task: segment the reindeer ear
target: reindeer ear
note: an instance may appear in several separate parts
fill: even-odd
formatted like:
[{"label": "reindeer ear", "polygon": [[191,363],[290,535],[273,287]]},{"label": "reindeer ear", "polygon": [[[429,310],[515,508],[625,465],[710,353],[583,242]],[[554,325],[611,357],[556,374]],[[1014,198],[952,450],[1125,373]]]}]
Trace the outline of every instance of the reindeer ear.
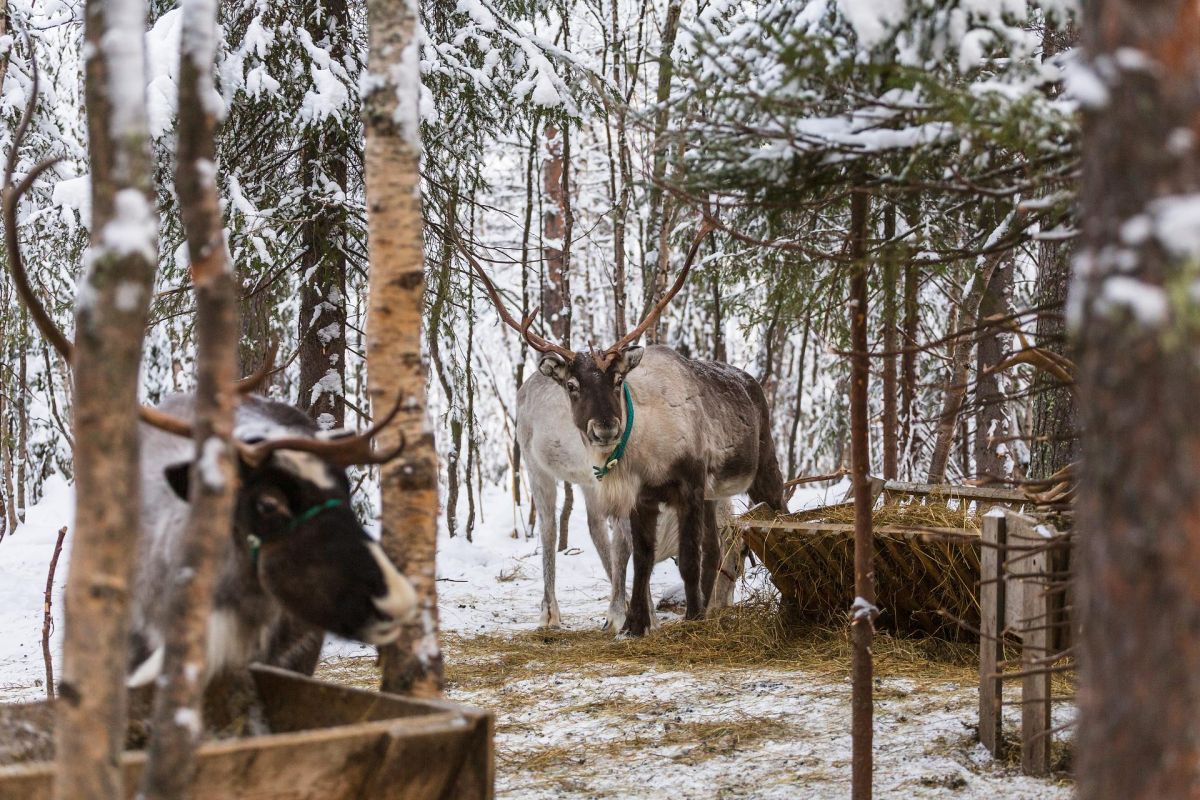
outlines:
[{"label": "reindeer ear", "polygon": [[188,501],[190,480],[189,476],[191,463],[186,461],[167,466],[164,470],[164,474],[167,481],[170,486],[181,500]]},{"label": "reindeer ear", "polygon": [[561,356],[556,353],[550,352],[543,354],[539,362],[539,371],[543,374],[553,379],[561,384],[565,381],[569,373],[569,366],[566,360]]},{"label": "reindeer ear", "polygon": [[644,347],[637,345],[631,345],[624,348],[618,355],[616,362],[616,368],[617,374],[625,375],[639,365],[645,351]]}]

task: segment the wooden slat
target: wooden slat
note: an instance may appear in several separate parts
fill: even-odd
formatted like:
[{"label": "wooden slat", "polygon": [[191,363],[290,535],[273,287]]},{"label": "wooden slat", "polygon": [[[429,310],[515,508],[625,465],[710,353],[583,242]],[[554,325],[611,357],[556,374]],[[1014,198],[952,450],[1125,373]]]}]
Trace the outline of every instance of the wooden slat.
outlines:
[{"label": "wooden slat", "polygon": [[1002,553],[1006,538],[1005,518],[1001,516],[985,516],[983,520],[982,544],[980,555],[981,581],[979,596],[981,610],[979,684],[979,735],[981,743],[996,757],[1000,757],[1002,742],[1002,705],[1003,687],[999,674],[999,664],[1003,657],[1003,644],[1002,635],[1005,628],[1005,583],[1001,578]]},{"label": "wooden slat", "polygon": [[[1033,777],[1049,774],[1050,731],[1051,727],[1051,674],[1047,671],[1040,674],[1026,674],[1022,679],[1022,772]],[[1051,620],[1049,599],[1045,587],[1033,582],[1026,582],[1024,593],[1021,666],[1023,672],[1038,669],[1038,659],[1044,659],[1049,653],[1050,631],[1047,627]],[[1044,551],[1033,554],[1028,561],[1028,572],[1044,572],[1048,565],[1048,553]]]}]

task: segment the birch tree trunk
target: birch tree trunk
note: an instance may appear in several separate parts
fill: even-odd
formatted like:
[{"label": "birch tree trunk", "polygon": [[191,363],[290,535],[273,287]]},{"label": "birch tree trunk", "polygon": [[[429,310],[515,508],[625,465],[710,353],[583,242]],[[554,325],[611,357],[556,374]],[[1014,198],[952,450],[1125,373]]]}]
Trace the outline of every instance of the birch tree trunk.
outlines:
[{"label": "birch tree trunk", "polygon": [[1200,255],[1195,219],[1200,196],[1200,6],[1193,0],[1100,0],[1084,5],[1084,67],[1102,78],[1106,103],[1084,107],[1083,236],[1077,292],[1080,380],[1079,392],[1083,455],[1079,498],[1081,638],[1077,781],[1079,798],[1137,800],[1195,796],[1200,774],[1200,671],[1200,614],[1196,577],[1200,572],[1200,432],[1193,405],[1200,396],[1200,303],[1194,290]]},{"label": "birch tree trunk", "polygon": [[85,61],[85,86],[91,162],[91,240],[79,289],[74,360],[75,396],[75,536],[65,600],[64,660],[56,723],[57,767],[54,794],[56,800],[116,800],[124,797],[119,762],[125,731],[126,709],[124,685],[127,663],[128,607],[140,522],[140,481],[138,460],[137,389],[144,333],[157,259],[157,227],[145,99],[144,0],[88,0],[85,13],[85,46],[92,54]]},{"label": "birch tree trunk", "polygon": [[216,41],[217,5],[213,0],[185,0],[182,6],[176,187],[187,242],[192,282],[196,293],[197,385],[193,424],[196,452],[189,479],[190,517],[177,572],[168,594],[164,671],[165,683],[158,686],[147,765],[142,777],[140,797],[146,800],[176,800],[188,796],[195,769],[195,751],[200,743],[208,628],[219,557],[231,535],[237,476],[231,445],[236,404],[238,297],[225,242],[216,179],[214,87],[212,78]]},{"label": "birch tree trunk", "polygon": [[414,586],[422,610],[417,623],[404,631],[398,642],[382,650],[383,690],[428,697],[440,695],[443,685],[443,659],[439,644],[436,584],[436,550],[438,511],[438,463],[426,405],[426,369],[421,350],[424,274],[419,175],[420,145],[418,94],[420,81],[416,32],[417,12],[414,1],[368,0],[369,72],[376,79],[364,98],[366,137],[366,179],[371,268],[368,320],[368,356],[371,400],[379,415],[403,397],[404,404],[397,423],[380,434],[380,447],[394,447],[402,430],[408,444],[404,457],[381,466],[382,536],[384,550]]}]

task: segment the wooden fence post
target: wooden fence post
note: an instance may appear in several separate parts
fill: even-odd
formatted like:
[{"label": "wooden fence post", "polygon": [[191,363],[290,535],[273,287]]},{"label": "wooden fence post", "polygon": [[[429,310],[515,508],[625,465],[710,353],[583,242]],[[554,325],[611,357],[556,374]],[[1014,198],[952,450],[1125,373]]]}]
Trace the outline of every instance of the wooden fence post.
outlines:
[{"label": "wooden fence post", "polygon": [[979,739],[994,757],[1001,756],[1002,738],[1002,682],[998,674],[999,664],[1003,657],[1003,634],[1005,626],[1005,582],[1002,574],[1007,531],[1006,520],[1002,511],[994,509],[984,516],[982,527],[980,604],[981,615],[979,685]]},{"label": "wooden fence post", "polygon": [[[1051,607],[1047,579],[1029,579],[1025,585],[1020,634],[1022,639],[1021,668],[1025,674],[1022,680],[1022,770],[1025,775],[1040,776],[1049,774],[1049,763],[1051,716],[1051,674],[1045,660],[1049,654],[1052,629]],[[1047,575],[1050,558],[1047,550],[1040,550],[1021,560],[1025,565],[1019,572]],[[1026,540],[1026,546],[1036,547],[1046,541],[1037,536]]]}]

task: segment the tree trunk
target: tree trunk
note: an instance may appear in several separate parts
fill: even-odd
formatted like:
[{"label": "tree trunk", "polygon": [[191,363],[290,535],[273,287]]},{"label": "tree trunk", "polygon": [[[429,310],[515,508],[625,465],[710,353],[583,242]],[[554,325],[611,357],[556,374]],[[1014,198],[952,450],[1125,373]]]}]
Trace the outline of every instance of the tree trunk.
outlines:
[{"label": "tree trunk", "polygon": [[[533,210],[534,165],[537,148],[537,133],[535,128],[531,128],[529,147],[526,163],[526,196],[521,245],[521,308],[522,320],[529,315],[529,294],[528,289],[530,244]],[[512,446],[512,494],[514,507],[521,507],[521,448],[518,440],[514,435]],[[516,390],[520,390],[524,381],[525,360],[528,352],[528,344],[523,337],[517,336],[518,357],[514,359],[514,381]],[[517,538],[517,530],[514,522],[513,538]]]},{"label": "tree trunk", "polygon": [[383,548],[415,587],[421,609],[418,622],[406,629],[396,644],[383,649],[383,690],[429,697],[440,695],[443,685],[443,659],[439,644],[436,584],[436,553],[438,510],[438,463],[426,406],[426,370],[422,360],[421,331],[425,289],[419,175],[420,145],[418,90],[420,84],[415,7],[409,3],[368,0],[369,73],[377,77],[364,97],[368,221],[371,259],[368,328],[370,392],[375,414],[382,414],[400,398],[405,401],[397,423],[380,434],[380,448],[395,446],[402,431],[407,441],[405,456],[381,467],[382,535]]},{"label": "tree trunk", "polygon": [[[646,294],[644,308],[651,308],[666,292],[669,264],[667,215],[664,210],[666,196],[662,185],[666,177],[668,147],[667,134],[670,93],[674,70],[673,50],[675,45],[681,12],[681,0],[669,0],[661,35],[653,135],[653,153],[651,181],[648,191],[649,220],[646,229],[646,242],[653,246],[644,248],[643,279]],[[658,342],[660,326],[657,320],[648,335],[648,342]],[[618,111],[622,134],[624,135],[624,111]],[[628,205],[627,196],[623,196],[624,210]],[[629,184],[623,171],[623,187]],[[716,342],[721,340],[716,333]]]},{"label": "tree trunk", "polygon": [[24,524],[25,514],[31,492],[28,477],[29,448],[28,443],[29,402],[32,398],[28,385],[28,361],[27,354],[29,342],[28,314],[23,308],[20,315],[19,336],[18,376],[15,395],[23,399],[17,405],[16,477],[15,496],[17,524]]},{"label": "tree trunk", "polygon": [[543,287],[542,312],[554,338],[568,346],[570,306],[570,299],[567,293],[564,252],[565,242],[565,213],[563,183],[566,173],[563,155],[564,142],[559,130],[554,124],[548,124],[545,133],[547,157],[543,165],[543,194],[549,201],[549,206],[543,215],[543,257],[545,262],[546,280]]},{"label": "tree trunk", "polygon": [[869,264],[866,258],[866,241],[869,210],[869,196],[861,191],[851,195],[851,254],[854,261],[850,287],[851,311],[852,371],[850,392],[852,453],[851,460],[855,516],[854,553],[856,594],[851,613],[852,665],[852,800],[869,800],[872,796],[873,761],[873,668],[871,650],[873,635],[875,594],[873,568],[874,548],[872,529],[872,497],[869,458],[868,388],[870,364],[867,329]]},{"label": "tree trunk", "polygon": [[[917,352],[913,349],[918,345],[920,273],[912,254],[916,248],[916,242],[904,248],[903,324],[901,342],[904,348],[901,358],[900,409],[901,421],[901,448],[905,457],[906,471],[909,475],[914,473],[913,463],[915,454],[920,445],[914,426],[913,418],[917,394]],[[906,224],[912,229],[918,215],[914,209],[911,215],[906,211]]]},{"label": "tree trunk", "polygon": [[[57,714],[55,799],[60,800],[113,800],[124,797],[119,758],[124,741],[129,596],[140,529],[140,480],[138,460],[138,376],[156,262],[157,230],[146,107],[143,91],[145,71],[145,0],[88,0],[85,13],[85,39],[92,56],[85,60],[85,86],[91,162],[91,246],[80,288],[83,301],[76,310],[75,383],[75,535],[65,601],[64,661]],[[109,242],[104,233],[115,220],[130,234],[118,243]]]},{"label": "tree trunk", "polygon": [[968,386],[970,355],[973,348],[970,338],[961,334],[978,324],[980,304],[986,287],[991,280],[1000,259],[1005,254],[1001,253],[987,256],[981,269],[976,273],[970,291],[962,302],[956,331],[960,336],[952,342],[952,363],[946,379],[942,409],[939,416],[935,444],[927,479],[928,483],[944,483],[958,418]]},{"label": "tree trunk", "polygon": [[[978,345],[976,367],[976,426],[974,440],[975,471],[982,477],[1004,478],[1008,475],[1007,459],[1002,455],[998,442],[1004,440],[1008,431],[1004,392],[1000,389],[998,376],[990,371],[1001,362],[1005,350],[1004,335],[999,327],[991,327],[981,335]],[[1007,258],[1003,264],[998,265],[989,282],[981,303],[979,315],[982,322],[991,317],[1009,315],[1013,275],[1013,262]]]},{"label": "tree trunk", "polygon": [[889,203],[884,214],[884,237],[887,242],[883,260],[884,269],[882,290],[883,308],[882,318],[884,355],[882,369],[883,409],[882,415],[883,477],[890,480],[898,478],[898,440],[899,428],[897,416],[897,358],[894,352],[897,348],[898,336],[896,303],[898,284],[898,257],[897,246],[891,242],[895,238],[896,210],[894,203]]},{"label": "tree trunk", "polygon": [[139,796],[151,800],[180,800],[188,796],[195,769],[195,750],[200,745],[208,627],[220,557],[231,534],[238,473],[231,447],[236,402],[238,326],[236,285],[227,252],[215,172],[216,113],[206,99],[216,91],[212,78],[216,44],[217,5],[195,2],[183,4],[179,80],[179,124],[176,187],[188,249],[192,282],[196,293],[197,382],[193,427],[197,454],[190,471],[189,492],[190,516],[175,581],[168,590],[164,671],[165,683],[158,685],[155,701],[153,731]]},{"label": "tree trunk", "polygon": [[[1080,287],[1080,423],[1083,455],[1079,496],[1081,637],[1077,780],[1080,798],[1132,800],[1194,796],[1200,750],[1195,724],[1200,712],[1200,616],[1195,577],[1200,573],[1200,474],[1195,467],[1200,441],[1193,404],[1200,395],[1200,304],[1193,289],[1199,254],[1193,222],[1184,222],[1200,190],[1196,135],[1200,111],[1200,7],[1192,0],[1100,0],[1084,5],[1085,64],[1112,64],[1104,76],[1106,103],[1084,106],[1083,249],[1078,262],[1087,266]],[[1131,220],[1145,220],[1148,236],[1130,237]],[[1145,67],[1126,58],[1129,53],[1148,60]]]}]

